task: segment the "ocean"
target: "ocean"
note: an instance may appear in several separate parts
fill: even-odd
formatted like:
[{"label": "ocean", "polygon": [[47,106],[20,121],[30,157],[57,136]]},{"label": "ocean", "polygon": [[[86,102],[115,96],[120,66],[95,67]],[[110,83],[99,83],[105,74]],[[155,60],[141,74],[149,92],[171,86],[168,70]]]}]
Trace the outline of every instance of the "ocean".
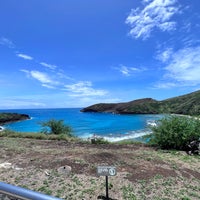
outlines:
[{"label": "ocean", "polygon": [[161,118],[163,115],[155,115],[147,114],[140,115],[142,114],[123,115],[108,113],[84,113],[80,112],[81,108],[60,108],[58,109],[28,109],[6,110],[0,110],[0,112],[15,112],[23,114],[28,114],[32,119],[28,120],[7,124],[3,127],[9,129],[16,131],[23,132],[34,132],[36,133],[42,130],[41,124],[39,123],[50,120],[48,119],[64,120],[65,124],[72,126],[73,134],[81,138],[86,139],[94,135],[102,137],[110,141],[118,141],[126,139],[134,139],[150,133],[149,124]]}]

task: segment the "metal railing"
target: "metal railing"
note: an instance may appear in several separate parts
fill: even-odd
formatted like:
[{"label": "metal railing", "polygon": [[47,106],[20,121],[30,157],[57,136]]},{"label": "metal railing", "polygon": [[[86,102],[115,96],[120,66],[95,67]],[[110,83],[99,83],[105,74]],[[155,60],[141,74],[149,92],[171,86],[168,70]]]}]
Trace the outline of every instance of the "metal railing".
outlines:
[{"label": "metal railing", "polygon": [[2,182],[0,182],[0,194],[6,195],[11,197],[14,198],[22,200],[62,200],[59,198],[55,198],[57,197],[50,196],[34,191],[30,190],[20,187],[9,184]]}]

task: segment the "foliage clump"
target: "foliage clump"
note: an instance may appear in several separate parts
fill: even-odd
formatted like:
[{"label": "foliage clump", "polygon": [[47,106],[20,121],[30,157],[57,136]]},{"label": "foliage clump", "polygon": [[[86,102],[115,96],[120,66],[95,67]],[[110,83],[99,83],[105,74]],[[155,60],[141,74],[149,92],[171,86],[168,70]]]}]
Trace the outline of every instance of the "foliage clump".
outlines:
[{"label": "foliage clump", "polygon": [[191,142],[195,140],[199,140],[200,136],[200,119],[186,116],[169,116],[164,118],[163,118],[158,121],[158,126],[156,126],[151,128],[153,132],[150,137],[150,144],[156,145],[157,146],[163,149],[187,150],[187,148],[190,143]]},{"label": "foliage clump", "polygon": [[110,144],[110,142],[106,140],[105,139],[100,137],[95,137],[97,138],[92,138],[91,141],[92,144]]},{"label": "foliage clump", "polygon": [[43,128],[42,133],[48,134],[61,135],[66,135],[70,137],[73,137],[72,132],[72,130],[70,126],[66,125],[65,125],[63,120],[59,120],[51,119],[51,120],[44,122],[41,123],[41,124]]}]

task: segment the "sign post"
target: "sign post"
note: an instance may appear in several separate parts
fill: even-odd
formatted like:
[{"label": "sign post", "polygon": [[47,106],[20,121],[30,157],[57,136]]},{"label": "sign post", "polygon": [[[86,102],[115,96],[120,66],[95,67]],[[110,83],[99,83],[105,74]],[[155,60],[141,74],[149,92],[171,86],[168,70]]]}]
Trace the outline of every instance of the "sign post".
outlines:
[{"label": "sign post", "polygon": [[109,190],[108,185],[108,176],[105,176],[106,180],[106,199],[109,200],[109,196],[108,191]]},{"label": "sign post", "polygon": [[108,184],[108,176],[115,176],[117,174],[116,167],[112,166],[98,166],[97,169],[97,175],[100,176],[105,176],[106,180],[106,199],[109,200],[109,196],[108,191],[109,191]]}]

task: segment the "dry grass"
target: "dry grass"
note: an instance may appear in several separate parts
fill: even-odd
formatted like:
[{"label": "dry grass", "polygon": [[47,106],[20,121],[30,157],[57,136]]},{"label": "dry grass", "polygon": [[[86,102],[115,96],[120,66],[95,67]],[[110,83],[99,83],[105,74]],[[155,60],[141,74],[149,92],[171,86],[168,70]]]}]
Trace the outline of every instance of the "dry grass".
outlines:
[{"label": "dry grass", "polygon": [[[0,148],[1,152],[0,159],[0,164],[5,163],[10,163],[9,168],[0,167],[0,180],[9,183],[25,187],[65,199],[75,200],[80,199],[96,199],[100,196],[105,195],[105,177],[96,177],[96,167],[99,165],[112,165],[116,166],[118,172],[116,176],[109,178],[109,194],[110,198],[120,200],[126,199],[129,200],[140,199],[165,200],[195,200],[200,199],[200,158],[197,156],[188,156],[185,152],[169,151],[159,151],[141,144],[103,144],[95,145],[78,142],[73,142],[11,138],[2,137],[0,140]],[[72,170],[70,174],[60,173],[58,169],[62,166],[70,166]]]}]

